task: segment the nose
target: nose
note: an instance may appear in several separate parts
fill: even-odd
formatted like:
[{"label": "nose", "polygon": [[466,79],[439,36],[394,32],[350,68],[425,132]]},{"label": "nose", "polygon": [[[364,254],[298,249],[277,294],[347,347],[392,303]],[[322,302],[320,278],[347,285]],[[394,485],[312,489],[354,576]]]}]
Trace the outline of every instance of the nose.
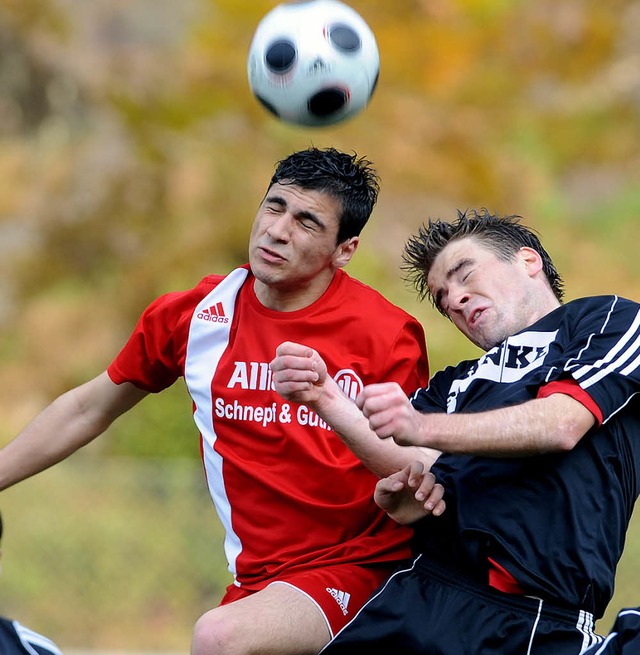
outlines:
[{"label": "nose", "polygon": [[448,296],[448,306],[449,312],[463,312],[465,305],[470,301],[470,294],[461,287],[453,287],[449,289]]},{"label": "nose", "polygon": [[290,237],[291,218],[288,212],[277,215],[269,224],[266,231],[269,237],[275,241],[280,242],[287,242]]}]

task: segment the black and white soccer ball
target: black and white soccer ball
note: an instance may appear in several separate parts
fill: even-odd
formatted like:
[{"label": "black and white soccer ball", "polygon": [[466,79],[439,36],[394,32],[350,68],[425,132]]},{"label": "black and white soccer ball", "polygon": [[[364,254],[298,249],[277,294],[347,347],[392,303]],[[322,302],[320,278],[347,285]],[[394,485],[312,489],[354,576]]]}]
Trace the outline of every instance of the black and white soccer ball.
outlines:
[{"label": "black and white soccer ball", "polygon": [[247,66],[250,88],[262,105],[281,120],[299,125],[314,126],[331,125],[353,116],[366,107],[376,87],[380,65],[379,52],[374,34],[362,17],[352,8],[337,0],[308,0],[304,2],[291,2],[278,5],[263,18],[256,29],[249,51]]}]

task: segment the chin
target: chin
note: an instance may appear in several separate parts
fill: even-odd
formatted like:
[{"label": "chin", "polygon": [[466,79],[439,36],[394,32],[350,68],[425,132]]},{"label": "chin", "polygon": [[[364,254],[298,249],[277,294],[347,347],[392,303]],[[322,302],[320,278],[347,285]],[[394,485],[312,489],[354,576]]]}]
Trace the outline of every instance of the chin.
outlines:
[{"label": "chin", "polygon": [[477,335],[474,337],[469,337],[473,344],[487,352],[500,344],[504,339],[500,337],[493,337],[482,335]]}]

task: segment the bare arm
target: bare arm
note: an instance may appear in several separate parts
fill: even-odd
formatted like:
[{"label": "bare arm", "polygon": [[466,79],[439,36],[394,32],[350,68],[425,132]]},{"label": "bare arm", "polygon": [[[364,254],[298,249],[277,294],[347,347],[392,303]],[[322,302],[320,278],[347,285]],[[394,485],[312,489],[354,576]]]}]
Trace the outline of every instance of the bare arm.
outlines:
[{"label": "bare arm", "polygon": [[105,431],[112,422],[142,399],[147,393],[128,383],[117,385],[113,383],[106,371],[90,381],[61,395],[40,413],[8,444],[0,452],[0,489],[4,489],[39,472],[61,461]]},{"label": "bare arm", "polygon": [[271,363],[276,390],[286,399],[307,405],[332,427],[355,455],[373,472],[381,478],[396,472],[416,460],[421,461],[428,470],[440,453],[427,448],[401,447],[391,440],[383,441],[377,438],[359,408],[343,392],[328,374],[325,363],[315,350],[302,345],[285,342],[278,347],[275,358]]},{"label": "bare arm", "polygon": [[557,393],[546,398],[534,399],[515,406],[477,413],[441,414],[421,414],[413,408],[397,385],[389,384],[367,386],[358,401],[371,427],[381,439],[393,438],[398,444],[431,447],[445,452],[497,456],[515,456],[571,450],[596,422],[592,413],[578,401],[568,395]]}]

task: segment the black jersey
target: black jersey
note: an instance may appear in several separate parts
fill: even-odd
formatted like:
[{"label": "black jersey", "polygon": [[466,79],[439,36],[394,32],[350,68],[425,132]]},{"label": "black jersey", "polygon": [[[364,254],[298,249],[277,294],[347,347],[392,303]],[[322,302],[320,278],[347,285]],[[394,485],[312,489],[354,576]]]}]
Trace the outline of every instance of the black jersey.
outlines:
[{"label": "black jersey", "polygon": [[415,525],[417,549],[481,576],[487,571],[487,559],[491,557],[510,572],[525,592],[564,606],[588,610],[600,618],[613,594],[615,569],[622,552],[627,528],[640,485],[640,304],[611,295],[574,300],[558,308],[527,329],[511,337],[479,359],[448,368],[433,377],[428,388],[415,393],[411,402],[422,412],[482,412],[535,399],[547,385],[573,381],[565,386],[587,394],[599,423],[569,452],[514,458],[495,458],[442,454],[431,470],[445,487],[448,509],[442,517],[428,517]]},{"label": "black jersey", "polygon": [[63,655],[57,647],[52,641],[20,624],[18,621],[0,618],[0,655]]}]

